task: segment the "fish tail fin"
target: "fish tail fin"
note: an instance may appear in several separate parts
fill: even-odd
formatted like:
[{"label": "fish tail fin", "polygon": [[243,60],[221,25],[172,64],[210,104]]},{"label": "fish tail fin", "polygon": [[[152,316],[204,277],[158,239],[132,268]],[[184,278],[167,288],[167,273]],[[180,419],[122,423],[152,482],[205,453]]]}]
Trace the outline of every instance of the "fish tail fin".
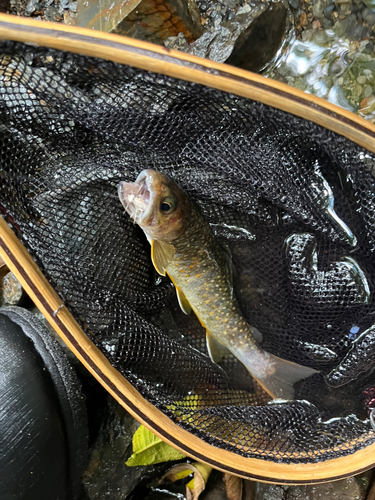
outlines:
[{"label": "fish tail fin", "polygon": [[[314,369],[288,361],[267,353],[268,361],[273,373],[262,377],[255,377],[258,382],[268,394],[270,394],[274,399],[279,398],[289,400],[294,398],[294,384],[299,381],[309,377],[318,372]],[[250,373],[254,376],[250,368]]]}]

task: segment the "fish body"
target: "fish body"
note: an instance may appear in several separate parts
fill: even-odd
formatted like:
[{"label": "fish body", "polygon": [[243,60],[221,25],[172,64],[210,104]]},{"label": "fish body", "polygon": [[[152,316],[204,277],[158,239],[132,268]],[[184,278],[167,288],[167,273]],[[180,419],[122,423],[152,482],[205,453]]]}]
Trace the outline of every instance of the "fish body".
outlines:
[{"label": "fish body", "polygon": [[294,395],[293,383],[314,374],[315,370],[278,358],[262,349],[254,337],[256,331],[248,324],[241,311],[233,291],[231,263],[229,254],[217,241],[197,206],[189,200],[188,195],[170,179],[162,174],[152,170],[144,170],[138,177],[135,183],[119,183],[119,197],[128,213],[143,230],[151,244],[151,255],[155,267],[160,274],[168,274],[175,286],[181,307],[187,314],[191,308],[207,331],[207,347],[213,361],[217,363],[228,350],[245,365],[251,374],[273,398],[292,399]]}]

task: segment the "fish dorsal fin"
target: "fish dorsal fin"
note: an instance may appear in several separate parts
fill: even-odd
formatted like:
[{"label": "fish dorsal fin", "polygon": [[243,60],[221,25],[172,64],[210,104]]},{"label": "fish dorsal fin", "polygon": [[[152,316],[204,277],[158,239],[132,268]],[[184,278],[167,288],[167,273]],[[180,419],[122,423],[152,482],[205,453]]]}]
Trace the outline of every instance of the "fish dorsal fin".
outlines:
[{"label": "fish dorsal fin", "polygon": [[166,274],[166,270],[170,263],[173,259],[175,251],[174,246],[168,243],[155,240],[151,240],[151,256],[153,264],[156,270],[160,275],[165,276]]},{"label": "fish dorsal fin", "polygon": [[212,361],[216,363],[220,362],[223,357],[229,353],[229,351],[226,347],[219,343],[213,335],[207,330],[206,331],[206,340],[208,352]]},{"label": "fish dorsal fin", "polygon": [[190,313],[192,309],[189,303],[181,289],[176,286],[175,285],[178,301],[180,306],[182,310],[186,315],[190,314]]}]

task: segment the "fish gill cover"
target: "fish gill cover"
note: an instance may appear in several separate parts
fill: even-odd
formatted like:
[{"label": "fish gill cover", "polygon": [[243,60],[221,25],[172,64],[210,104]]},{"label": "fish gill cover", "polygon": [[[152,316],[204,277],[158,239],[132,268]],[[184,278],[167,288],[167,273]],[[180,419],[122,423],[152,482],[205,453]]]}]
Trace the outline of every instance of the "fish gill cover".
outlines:
[{"label": "fish gill cover", "polygon": [[[9,42],[0,42],[0,156],[1,208],[4,216],[91,339],[139,392],[172,420],[209,443],[245,456],[287,463],[316,462],[349,454],[375,441],[375,434],[366,418],[375,401],[375,375],[371,372],[375,361],[374,303],[375,245],[375,156],[333,132],[265,105],[195,84],[97,59]],[[194,315],[186,316],[180,311],[170,280],[156,276],[150,257],[150,247],[140,228],[131,221],[118,200],[117,186],[120,181],[133,181],[143,168],[153,168],[170,176],[197,202],[218,239],[230,249],[234,266],[234,290],[247,321],[263,335],[262,347],[273,354],[320,371],[296,386],[296,402],[273,402],[232,355],[219,366],[210,362],[205,345],[205,332]]]}]

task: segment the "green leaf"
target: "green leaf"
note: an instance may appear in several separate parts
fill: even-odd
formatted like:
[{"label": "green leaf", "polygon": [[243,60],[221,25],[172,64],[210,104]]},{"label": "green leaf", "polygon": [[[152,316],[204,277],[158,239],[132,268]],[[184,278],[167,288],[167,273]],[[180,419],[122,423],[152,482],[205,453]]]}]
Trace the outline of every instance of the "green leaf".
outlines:
[{"label": "green leaf", "polygon": [[133,439],[133,455],[127,460],[126,465],[130,466],[149,465],[155,464],[168,461],[179,460],[186,457],[185,455],[164,442],[150,431],[141,425],[134,434]]}]

